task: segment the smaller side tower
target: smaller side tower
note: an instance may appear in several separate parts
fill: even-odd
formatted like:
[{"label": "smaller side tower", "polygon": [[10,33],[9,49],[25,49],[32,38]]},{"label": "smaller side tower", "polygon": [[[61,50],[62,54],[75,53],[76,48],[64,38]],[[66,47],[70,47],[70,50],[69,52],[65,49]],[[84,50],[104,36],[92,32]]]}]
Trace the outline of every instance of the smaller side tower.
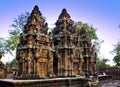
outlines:
[{"label": "smaller side tower", "polygon": [[89,74],[93,72],[94,70],[92,69],[95,69],[96,59],[95,61],[96,57],[97,56],[93,56],[97,54],[95,52],[94,54],[94,49],[93,49],[91,40],[88,34],[84,28],[82,28],[79,34],[80,34],[81,38],[81,43],[83,51],[82,53],[83,57],[83,61],[84,59],[83,64],[83,69],[85,73],[89,73]]}]

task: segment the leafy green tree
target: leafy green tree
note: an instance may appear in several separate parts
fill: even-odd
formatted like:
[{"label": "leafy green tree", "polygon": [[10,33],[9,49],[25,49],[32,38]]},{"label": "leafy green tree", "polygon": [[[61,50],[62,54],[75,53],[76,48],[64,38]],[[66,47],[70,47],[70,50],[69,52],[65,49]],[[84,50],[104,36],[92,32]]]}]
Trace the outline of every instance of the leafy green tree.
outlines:
[{"label": "leafy green tree", "polygon": [[106,64],[109,60],[104,58],[100,60],[99,58],[96,64],[96,66],[98,69],[103,68],[107,68],[111,66],[107,64]]},{"label": "leafy green tree", "polygon": [[118,42],[115,46],[114,44],[115,49],[114,47],[113,51],[115,54],[115,55],[113,59],[113,60],[116,64],[116,66],[120,66],[120,42]]},{"label": "leafy green tree", "polygon": [[5,45],[7,45],[6,40],[7,39],[1,38],[0,39],[0,52],[1,52],[3,56],[8,53],[9,53],[9,50],[7,46]]},{"label": "leafy green tree", "polygon": [[[7,46],[7,44],[8,44],[6,39],[2,38],[0,38],[0,51],[2,54],[2,58],[4,56],[5,58],[7,53],[8,55],[11,51],[10,50]],[[7,62],[6,65],[9,65],[9,62]],[[12,54],[13,53],[11,53],[11,54]]]},{"label": "leafy green tree", "polygon": [[22,31],[22,29],[23,29],[25,24],[26,24],[28,16],[29,18],[29,13],[27,12],[24,14],[22,14],[17,17],[19,18],[15,18],[12,25],[10,26],[15,29],[11,30],[9,30],[9,36],[7,40],[6,41],[7,44],[6,45],[7,49],[8,47],[8,51],[11,55],[13,51],[15,51],[16,48],[19,42],[19,36]]},{"label": "leafy green tree", "polygon": [[120,55],[116,55],[113,60],[116,64],[116,66],[120,66]]},{"label": "leafy green tree", "polygon": [[[15,28],[16,31],[17,29],[18,33],[22,32],[22,28],[23,29],[25,24],[27,23],[27,20],[30,15],[30,13],[28,12],[24,13],[26,14],[21,14],[17,16],[19,17],[15,18],[14,17],[13,24],[12,23],[11,27]],[[14,31],[14,30],[13,29],[13,31]]]}]

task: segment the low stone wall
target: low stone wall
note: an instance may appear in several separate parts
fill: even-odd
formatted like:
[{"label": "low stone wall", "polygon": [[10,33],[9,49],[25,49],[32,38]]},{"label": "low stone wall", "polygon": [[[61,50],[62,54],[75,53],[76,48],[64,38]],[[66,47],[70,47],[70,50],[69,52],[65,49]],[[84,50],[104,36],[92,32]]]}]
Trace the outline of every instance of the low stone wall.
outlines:
[{"label": "low stone wall", "polygon": [[98,69],[98,72],[103,72],[107,74],[107,75],[111,75],[113,79],[118,80],[120,80],[120,68],[104,68],[102,69]]},{"label": "low stone wall", "polygon": [[110,80],[112,79],[112,76],[110,75],[99,75],[98,77],[99,81]]},{"label": "low stone wall", "polygon": [[0,87],[89,87],[88,84],[89,82],[90,84],[90,80],[83,78],[56,78],[52,79],[47,79],[33,80],[19,80],[5,79],[1,79],[0,82]]}]

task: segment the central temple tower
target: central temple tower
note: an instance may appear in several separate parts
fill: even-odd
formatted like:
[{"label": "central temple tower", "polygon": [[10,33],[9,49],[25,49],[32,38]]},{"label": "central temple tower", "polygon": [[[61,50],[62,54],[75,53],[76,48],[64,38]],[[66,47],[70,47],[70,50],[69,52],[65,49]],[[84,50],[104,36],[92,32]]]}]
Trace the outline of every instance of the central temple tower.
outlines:
[{"label": "central temple tower", "polygon": [[[82,63],[79,62],[83,61],[81,59],[81,51],[80,49],[78,40],[81,40],[77,38],[76,30],[73,26],[74,22],[71,18],[69,14],[67,13],[66,9],[63,9],[62,12],[59,17],[56,23],[55,24],[56,26],[53,31],[53,37],[55,49],[54,62],[55,66],[54,67],[54,72],[58,74],[56,75],[59,77],[66,77],[66,76],[70,77],[75,75],[80,74],[80,68]],[[77,48],[75,47],[78,46]]]},{"label": "central temple tower", "polygon": [[16,57],[19,62],[19,76],[23,78],[30,78],[34,77],[34,78],[38,77],[39,78],[44,77],[48,77],[52,76],[53,72],[53,47],[52,38],[51,36],[47,34],[48,29],[48,25],[49,24],[45,23],[45,19],[42,17],[42,13],[39,10],[38,6],[35,6],[30,15],[27,21],[27,23],[24,27],[23,31],[20,35],[20,43],[19,43],[17,48]]}]

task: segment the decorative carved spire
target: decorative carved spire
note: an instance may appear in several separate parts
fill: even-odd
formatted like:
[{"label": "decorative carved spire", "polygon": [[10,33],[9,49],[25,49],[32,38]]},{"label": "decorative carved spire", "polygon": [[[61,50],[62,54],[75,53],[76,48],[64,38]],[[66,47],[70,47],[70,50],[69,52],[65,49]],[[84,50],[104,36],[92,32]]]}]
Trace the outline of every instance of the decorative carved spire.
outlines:
[{"label": "decorative carved spire", "polygon": [[[31,30],[31,32],[36,31],[41,31],[39,32],[43,33],[47,34],[48,28],[47,23],[45,23],[45,20],[42,16],[42,14],[39,10],[38,6],[36,5],[32,11],[27,21],[27,23],[24,28],[23,30],[25,30],[22,32],[26,33]],[[30,27],[31,24],[32,27]],[[34,28],[33,26],[34,24]]]},{"label": "decorative carved spire", "polygon": [[64,18],[64,17],[71,18],[69,14],[68,14],[66,9],[64,8],[62,11],[62,12],[59,17],[59,19]]},{"label": "decorative carved spire", "polygon": [[39,11],[39,7],[36,5],[33,10],[32,9],[31,15],[34,14],[39,14],[41,17],[42,13]]},{"label": "decorative carved spire", "polygon": [[69,14],[68,14],[66,9],[65,8],[62,10],[62,14],[61,12],[60,15],[58,19],[55,24],[56,26],[53,31],[53,33],[57,33],[56,34],[60,32],[66,31],[67,29],[67,32],[71,33],[69,32],[74,33],[75,33],[75,28],[73,26],[74,22],[71,18]]}]

